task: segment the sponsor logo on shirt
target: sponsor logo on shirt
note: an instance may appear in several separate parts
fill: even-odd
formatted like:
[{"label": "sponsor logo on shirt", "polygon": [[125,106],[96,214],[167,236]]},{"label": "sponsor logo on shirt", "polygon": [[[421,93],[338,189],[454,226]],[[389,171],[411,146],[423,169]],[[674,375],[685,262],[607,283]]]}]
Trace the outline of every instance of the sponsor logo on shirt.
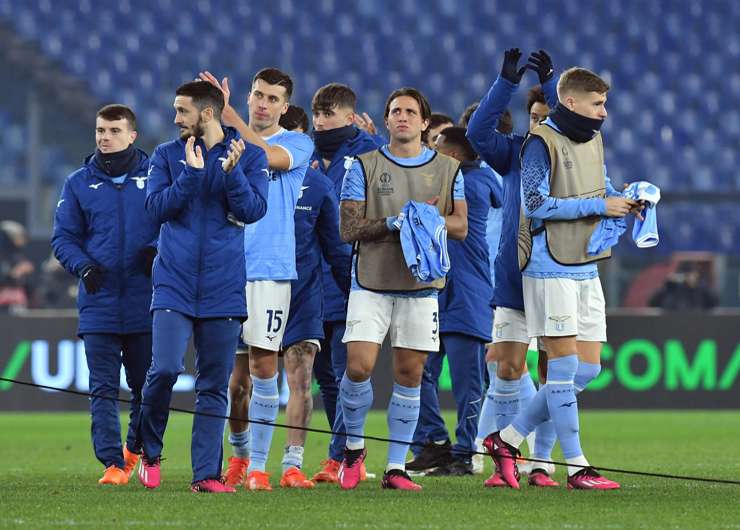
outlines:
[{"label": "sponsor logo on shirt", "polygon": [[104,184],[101,181],[100,183],[94,184],[89,185],[89,188],[96,190],[101,186]]}]

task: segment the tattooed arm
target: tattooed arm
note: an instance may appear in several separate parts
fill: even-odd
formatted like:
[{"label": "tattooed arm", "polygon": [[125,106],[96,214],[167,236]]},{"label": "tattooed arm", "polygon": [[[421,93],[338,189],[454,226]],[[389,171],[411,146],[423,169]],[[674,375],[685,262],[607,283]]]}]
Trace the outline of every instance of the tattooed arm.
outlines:
[{"label": "tattooed arm", "polygon": [[366,201],[344,200],[340,202],[340,235],[343,241],[350,243],[356,241],[369,241],[379,239],[390,233],[386,223],[386,219],[368,219],[364,218],[366,205]]}]

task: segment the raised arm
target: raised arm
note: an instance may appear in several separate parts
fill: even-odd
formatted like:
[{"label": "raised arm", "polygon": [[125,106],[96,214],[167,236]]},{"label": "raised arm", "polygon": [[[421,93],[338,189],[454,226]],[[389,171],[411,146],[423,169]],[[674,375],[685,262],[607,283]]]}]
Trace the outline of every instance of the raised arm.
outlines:
[{"label": "raised arm", "polygon": [[467,135],[472,145],[481,158],[492,167],[501,175],[508,173],[512,158],[511,154],[513,140],[508,136],[501,133],[496,130],[501,117],[510,103],[512,94],[516,91],[524,73],[529,65],[519,67],[519,63],[522,53],[517,47],[505,51],[501,73],[472,116],[469,122]]},{"label": "raised arm", "polygon": [[263,149],[266,155],[269,168],[278,171],[286,171],[303,164],[310,156],[313,148],[309,149],[306,160],[299,161],[294,153],[284,147],[277,145],[268,145],[259,134],[252,130],[229,102],[230,98],[230,90],[227,77],[223,78],[221,82],[210,72],[206,71],[199,74],[200,79],[211,84],[220,89],[224,97],[225,106],[222,112],[221,121],[226,125],[236,128],[244,140]]},{"label": "raised arm", "polygon": [[496,171],[502,175],[508,173],[512,157],[512,138],[496,130],[500,119],[508,106],[512,96],[519,86],[499,76],[481,101],[479,106],[471,117],[466,134],[473,147],[480,157]]},{"label": "raised arm", "polygon": [[555,72],[552,60],[545,50],[541,49],[536,52],[532,52],[528,60],[527,68],[533,70],[537,75],[544,94],[547,105],[552,110],[558,105],[557,86],[558,77],[555,76]]}]

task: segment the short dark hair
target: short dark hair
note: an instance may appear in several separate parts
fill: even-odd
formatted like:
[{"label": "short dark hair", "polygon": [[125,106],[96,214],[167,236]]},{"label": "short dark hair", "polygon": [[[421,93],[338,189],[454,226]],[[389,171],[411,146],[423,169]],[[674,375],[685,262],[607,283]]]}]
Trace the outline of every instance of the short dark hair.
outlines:
[{"label": "short dark hair", "polygon": [[532,106],[536,103],[541,103],[547,105],[547,102],[545,98],[544,93],[540,85],[535,85],[528,91],[527,96],[527,112],[530,113]]},{"label": "short dark hair", "polygon": [[392,92],[389,96],[386,102],[384,114],[384,118],[388,118],[390,111],[390,107],[393,100],[399,97],[407,96],[413,98],[419,104],[422,120],[430,120],[431,116],[431,108],[427,99],[422,92],[415,88],[409,87],[403,87]]},{"label": "short dark hair", "polygon": [[191,81],[181,85],[176,91],[176,96],[186,96],[191,98],[193,103],[199,111],[203,111],[206,107],[212,107],[215,119],[220,120],[222,112],[224,108],[224,96],[220,89],[209,83],[204,81]]},{"label": "short dark hair", "polygon": [[503,114],[502,114],[496,127],[497,131],[503,134],[511,134],[513,131],[513,117],[509,109],[506,109]]},{"label": "short dark hair", "polygon": [[476,101],[468,105],[460,116],[458,120],[457,126],[460,127],[467,128],[470,119],[472,115],[478,107],[480,103]]},{"label": "short dark hair", "polygon": [[96,114],[96,118],[100,117],[108,121],[113,121],[123,119],[127,121],[131,130],[133,131],[137,130],[136,116],[131,108],[122,104],[109,104],[99,109]]},{"label": "short dark hair", "polygon": [[557,91],[559,96],[574,92],[595,92],[600,94],[604,94],[609,91],[610,85],[598,75],[587,69],[579,67],[572,67],[562,73],[557,85]]},{"label": "short dark hair", "polygon": [[253,78],[252,85],[258,80],[262,80],[271,85],[278,85],[284,87],[286,94],[286,100],[290,101],[293,91],[293,81],[289,75],[276,68],[270,67],[268,68],[264,68],[257,72]]},{"label": "short dark hair", "polygon": [[338,83],[330,83],[319,88],[314,95],[312,99],[311,108],[313,112],[322,111],[327,111],[339,107],[355,109],[357,97],[355,93],[349,86]]},{"label": "short dark hair", "polygon": [[449,116],[443,113],[433,112],[430,117],[429,121],[429,125],[426,130],[422,131],[422,142],[427,143],[428,140],[429,130],[437,127],[445,123],[449,123],[454,126],[454,120]]},{"label": "short dark hair", "polygon": [[440,132],[440,136],[444,136],[445,142],[446,143],[453,145],[461,149],[466,160],[471,161],[477,159],[477,154],[470,143],[466,136],[467,129],[462,127],[455,126],[447,128]]},{"label": "short dark hair", "polygon": [[300,127],[304,132],[308,131],[309,120],[307,115],[303,108],[299,106],[290,104],[286,113],[280,116],[279,125],[285,129],[292,131]]}]

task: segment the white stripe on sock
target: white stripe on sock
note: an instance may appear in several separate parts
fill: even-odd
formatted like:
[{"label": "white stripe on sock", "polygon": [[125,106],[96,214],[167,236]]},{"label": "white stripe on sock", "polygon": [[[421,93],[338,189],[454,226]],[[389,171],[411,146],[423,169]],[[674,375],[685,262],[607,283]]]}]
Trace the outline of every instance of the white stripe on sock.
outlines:
[{"label": "white stripe on sock", "polygon": [[393,392],[393,396],[398,398],[401,399],[405,399],[411,401],[418,401],[420,400],[420,396],[407,396]]},{"label": "white stripe on sock", "polygon": [[252,396],[253,397],[258,397],[262,399],[279,399],[279,394],[271,395],[262,395],[253,391]]}]

